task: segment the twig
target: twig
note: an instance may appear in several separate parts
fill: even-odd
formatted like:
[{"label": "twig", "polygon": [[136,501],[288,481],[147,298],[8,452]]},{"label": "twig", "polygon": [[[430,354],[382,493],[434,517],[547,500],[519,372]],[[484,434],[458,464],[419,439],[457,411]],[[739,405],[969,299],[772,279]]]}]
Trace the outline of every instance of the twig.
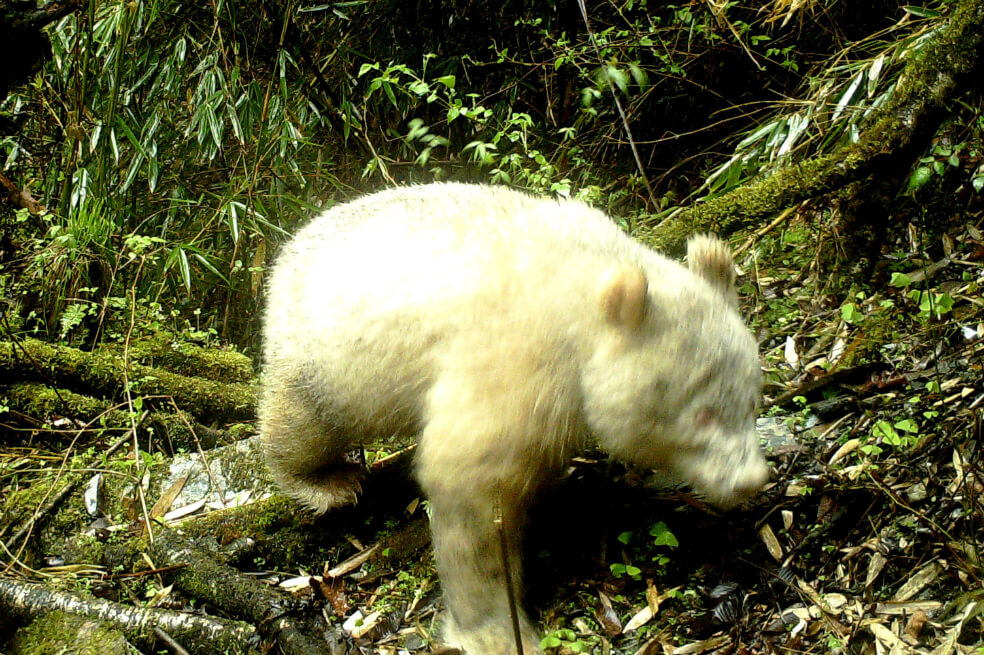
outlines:
[{"label": "twig", "polygon": [[141,571],[108,575],[104,575],[103,579],[110,580],[115,580],[127,578],[136,578],[168,572],[180,569],[186,567],[187,563],[178,563],[178,564],[162,567],[158,567],[151,569]]},{"label": "twig", "polygon": [[518,613],[514,596],[510,564],[508,560],[508,554],[507,537],[505,533],[502,515],[501,500],[501,490],[497,489],[494,501],[494,515],[493,521],[499,537],[500,545],[500,551],[502,562],[509,609],[517,651],[517,655],[523,655],[522,637],[519,622]]},{"label": "twig", "polygon": [[178,655],[190,655],[190,653],[176,641],[166,632],[158,627],[154,627],[154,634],[160,639],[174,652]]},{"label": "twig", "polygon": [[[9,548],[14,548],[19,541],[32,530],[38,519],[50,512],[62,502],[73,490],[77,488],[82,478],[67,484],[53,496],[40,508],[33,513],[21,526],[8,541]],[[112,444],[105,453],[107,457],[110,455],[129,440],[129,433]]]},{"label": "twig", "polygon": [[734,251],[733,256],[736,258],[743,253],[755,243],[759,239],[777,226],[783,222],[797,210],[806,203],[802,203],[799,205],[790,207],[780,213],[780,215],[766,226],[756,231],[741,247]]},{"label": "twig", "polygon": [[[606,72],[604,76],[612,96],[626,134],[629,145],[638,170],[645,184],[650,201],[655,206],[656,202],[655,195],[645,171],[632,134],[627,117],[618,96],[610,75]],[[578,0],[578,4],[589,39],[594,49],[600,65],[605,65],[596,39],[590,24],[584,0]]]},{"label": "twig", "polygon": [[142,483],[144,468],[141,463],[139,440],[128,371],[130,363],[129,355],[132,333],[135,323],[135,311],[136,301],[135,286],[141,272],[144,261],[141,257],[134,279],[134,284],[131,288],[130,319],[123,346],[123,360],[122,364],[123,384],[123,390],[129,411],[134,451],[134,460],[137,464],[136,469],[137,474],[136,489],[141,508],[146,534],[150,543],[153,544],[155,537],[147,506]]},{"label": "twig", "polygon": [[222,487],[215,478],[210,468],[209,463],[197,434],[195,430],[180,409],[172,397],[169,399],[178,417],[185,425],[191,434],[212,488],[216,491],[224,507],[226,503],[226,498]]}]

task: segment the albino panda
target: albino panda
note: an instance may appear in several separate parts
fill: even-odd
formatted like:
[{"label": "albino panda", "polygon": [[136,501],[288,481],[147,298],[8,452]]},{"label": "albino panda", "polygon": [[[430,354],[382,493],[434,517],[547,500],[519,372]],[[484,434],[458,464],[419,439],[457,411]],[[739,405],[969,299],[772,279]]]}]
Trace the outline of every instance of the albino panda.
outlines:
[{"label": "albino panda", "polygon": [[[688,243],[689,269],[629,239],[602,213],[576,201],[541,199],[506,188],[462,184],[435,184],[383,191],[327,210],[305,227],[282,250],[270,276],[265,321],[265,370],[259,414],[268,466],[284,491],[318,513],[356,501],[362,471],[344,462],[342,455],[364,440],[406,435],[418,438],[416,473],[432,507],[431,525],[438,569],[450,612],[445,640],[472,655],[516,652],[493,508],[500,501],[513,580],[519,580],[522,531],[528,504],[542,482],[557,473],[569,457],[591,444],[627,463],[666,471],[689,483],[716,504],[730,505],[754,493],[766,482],[768,471],[754,429],[761,380],[756,344],[737,313],[732,258],[726,246],[714,238],[697,236]],[[527,617],[519,616],[525,651],[537,653],[539,640]]]}]

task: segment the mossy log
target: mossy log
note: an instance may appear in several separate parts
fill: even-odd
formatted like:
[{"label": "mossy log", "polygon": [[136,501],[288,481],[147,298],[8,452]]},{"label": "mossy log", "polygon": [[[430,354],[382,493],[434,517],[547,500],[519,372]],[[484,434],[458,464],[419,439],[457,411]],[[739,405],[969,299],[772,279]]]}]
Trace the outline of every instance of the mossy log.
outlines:
[{"label": "mossy log", "polygon": [[[364,481],[358,505],[338,508],[323,516],[316,516],[285,496],[278,494],[241,506],[216,511],[182,522],[181,529],[189,539],[210,538],[223,545],[245,538],[251,539],[270,564],[284,570],[307,566],[327,542],[349,532],[358,532],[370,522],[377,523],[380,529],[390,519],[404,517],[407,504],[421,492],[412,478],[413,452],[404,452],[382,464],[371,467]],[[374,510],[367,516],[364,507],[370,507]]]},{"label": "mossy log", "polygon": [[56,384],[79,392],[117,399],[121,398],[125,380],[129,380],[131,395],[164,397],[173,399],[180,409],[188,412],[202,422],[214,422],[226,423],[253,419],[256,399],[254,389],[248,384],[217,382],[203,378],[183,375],[131,362],[126,367],[122,357],[102,352],[88,352],[31,339],[15,342],[0,342],[0,376],[9,381],[38,381]]},{"label": "mossy log", "polygon": [[74,655],[132,655],[134,649],[122,633],[106,623],[92,619],[55,611],[38,618],[16,632],[11,644],[14,655],[36,655],[56,653],[62,653]]},{"label": "mossy log", "polygon": [[153,411],[135,417],[110,401],[76,393],[67,389],[55,389],[36,382],[20,382],[7,387],[3,393],[10,410],[40,422],[48,422],[55,417],[66,417],[74,420],[74,428],[66,431],[66,440],[73,439],[79,430],[102,433],[106,431],[117,432],[132,429],[134,421],[143,434],[151,430],[158,439],[166,442],[165,451],[193,450],[198,447],[209,449],[232,440],[224,435],[223,431],[200,424],[189,413],[167,407],[160,411]]},{"label": "mossy log", "polygon": [[306,625],[289,614],[298,607],[285,596],[255,580],[244,576],[234,569],[218,562],[212,554],[199,548],[191,541],[175,530],[164,530],[158,533],[154,543],[149,546],[152,558],[158,566],[186,565],[175,571],[173,577],[175,586],[192,596],[233,615],[246,618],[250,623],[257,625],[265,637],[276,639],[282,653],[286,655],[323,655],[324,641],[320,644],[306,634]]},{"label": "mossy log", "polygon": [[[135,340],[130,344],[128,353],[131,361],[147,366],[167,370],[181,375],[204,378],[218,382],[245,383],[251,382],[255,376],[250,358],[234,350],[207,348],[184,341],[172,334],[164,332],[159,332],[155,334]],[[97,352],[123,357],[123,343],[101,344]]]},{"label": "mossy log", "polygon": [[879,112],[857,142],[832,153],[788,165],[723,195],[683,209],[658,225],[642,223],[636,235],[666,253],[681,254],[687,235],[700,231],[728,235],[743,227],[760,225],[763,220],[803,201],[830,193],[869,176],[907,170],[918,153],[925,149],[947,113],[947,102],[962,90],[963,81],[974,79],[974,73],[979,70],[984,32],[984,3],[979,0],[960,0],[946,25],[904,69],[901,84],[890,101]]},{"label": "mossy log", "polygon": [[0,620],[26,620],[44,616],[56,611],[96,619],[117,628],[135,643],[153,645],[156,641],[152,632],[155,627],[162,629],[193,652],[242,654],[256,652],[252,647],[256,639],[256,629],[245,623],[166,610],[130,606],[95,598],[86,598],[40,585],[23,583],[8,579],[0,579]]}]

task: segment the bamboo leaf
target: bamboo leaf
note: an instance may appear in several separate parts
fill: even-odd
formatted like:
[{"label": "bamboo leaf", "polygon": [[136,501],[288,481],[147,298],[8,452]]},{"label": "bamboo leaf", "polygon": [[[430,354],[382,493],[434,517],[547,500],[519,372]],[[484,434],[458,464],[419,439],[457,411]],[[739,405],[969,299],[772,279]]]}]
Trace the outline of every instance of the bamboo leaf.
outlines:
[{"label": "bamboo leaf", "polygon": [[187,254],[184,248],[177,248],[178,264],[181,277],[186,290],[189,294],[191,291],[191,275],[190,266],[188,261]]},{"label": "bamboo leaf", "polygon": [[195,259],[199,261],[199,263],[227,284],[229,284],[229,280],[204,256],[196,251],[193,255]]},{"label": "bamboo leaf", "polygon": [[852,101],[856,92],[860,85],[864,76],[864,72],[859,70],[846,90],[842,95],[831,118],[831,122],[836,122],[838,118]]}]

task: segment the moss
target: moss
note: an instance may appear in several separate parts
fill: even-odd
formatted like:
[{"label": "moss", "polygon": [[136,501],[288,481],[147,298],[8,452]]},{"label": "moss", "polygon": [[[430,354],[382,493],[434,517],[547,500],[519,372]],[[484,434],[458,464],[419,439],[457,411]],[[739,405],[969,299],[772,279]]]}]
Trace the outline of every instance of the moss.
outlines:
[{"label": "moss", "polygon": [[181,407],[204,422],[216,421],[225,422],[252,419],[256,400],[254,387],[243,383],[223,383],[196,377],[190,377],[138,364],[132,364],[125,371],[122,359],[105,352],[91,353],[27,338],[16,345],[9,342],[0,342],[0,372],[18,379],[43,379],[54,378],[76,391],[93,392],[111,397],[120,395],[124,378],[129,378],[132,395],[171,397]]},{"label": "moss", "polygon": [[828,193],[873,174],[883,177],[900,177],[936,128],[945,109],[944,104],[958,87],[958,81],[969,77],[979,65],[980,47],[984,37],[984,4],[970,0],[962,0],[955,9],[947,26],[938,33],[917,58],[909,63],[902,75],[904,82],[858,142],[833,153],[789,165],[720,196],[681,210],[657,226],[641,224],[636,235],[656,248],[675,255],[681,253],[687,235],[697,231],[712,231],[726,236],[747,225],[754,225],[801,201]]},{"label": "moss", "polygon": [[257,541],[258,549],[269,565],[285,568],[290,568],[310,563],[321,546],[320,534],[317,528],[317,518],[283,495],[275,494],[268,499],[240,507],[216,511],[182,524],[182,532],[194,541],[206,536],[214,537],[222,546],[242,537],[248,537]]},{"label": "moss", "polygon": [[119,632],[100,622],[56,611],[35,620],[27,627],[16,631],[12,644],[12,655],[124,655],[129,652],[125,637]]},{"label": "moss", "polygon": [[[250,358],[236,351],[202,347],[182,340],[175,335],[163,331],[133,342],[128,350],[131,361],[153,368],[160,368],[186,376],[201,377],[220,382],[250,383],[255,376]],[[113,344],[100,350],[115,356],[122,356],[122,344]]]},{"label": "moss", "polygon": [[66,389],[55,389],[38,383],[19,383],[10,386],[7,391],[7,404],[13,409],[24,414],[44,420],[56,415],[66,415],[74,417],[97,417],[111,408],[111,402],[75,393]]},{"label": "moss", "polygon": [[247,438],[253,435],[257,431],[254,425],[250,423],[237,423],[225,427],[224,431],[226,435],[226,441],[229,442],[239,441]]}]

